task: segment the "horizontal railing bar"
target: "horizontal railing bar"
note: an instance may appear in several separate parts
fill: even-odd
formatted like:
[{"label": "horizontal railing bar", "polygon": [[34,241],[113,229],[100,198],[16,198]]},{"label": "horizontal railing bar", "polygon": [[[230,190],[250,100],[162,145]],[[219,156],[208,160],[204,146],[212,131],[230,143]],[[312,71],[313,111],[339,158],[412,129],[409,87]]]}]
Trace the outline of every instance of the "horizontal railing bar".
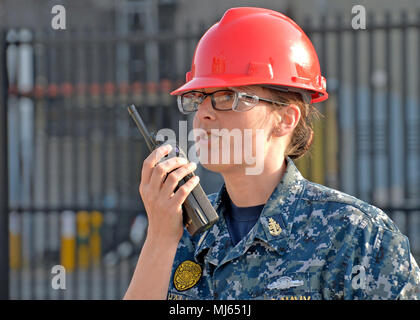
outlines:
[{"label": "horizontal railing bar", "polygon": [[47,207],[35,207],[29,206],[27,207],[9,207],[9,212],[51,212],[74,211],[101,211],[99,212],[115,211],[127,213],[136,213],[141,214],[146,212],[140,209],[122,207],[124,208],[112,208],[92,206],[59,206],[55,207],[51,206]]},{"label": "horizontal railing bar", "polygon": [[[24,207],[18,206],[20,207],[10,207],[9,211],[21,212],[25,212],[32,211],[37,212],[68,211],[111,211],[132,212],[145,213],[145,211],[140,209],[123,207],[121,208],[112,208],[92,206],[59,206],[55,207],[51,206],[47,207],[31,207],[33,206]],[[400,206],[396,206],[394,207],[380,207],[381,210],[385,212],[390,211],[420,211],[420,206],[406,206],[408,207]],[[375,206],[379,208],[376,204],[371,204]]]},{"label": "horizontal railing bar", "polygon": [[[67,37],[60,37],[60,38],[50,35],[37,33],[32,40],[24,41],[20,41],[17,39],[13,41],[7,41],[7,44],[34,43],[64,43],[85,42],[91,44],[104,42],[108,43],[113,42],[130,42],[138,44],[139,42],[158,41],[167,41],[188,40],[200,38],[203,34],[177,34],[169,32],[163,32],[153,35],[147,35],[143,33],[134,33],[117,35],[113,33],[97,32],[99,33],[86,33],[82,34],[78,33],[74,33]],[[306,27],[303,24],[302,28],[306,33],[345,32],[364,32],[394,29],[404,29],[411,28],[420,29],[420,25],[418,21],[402,22],[389,24],[385,23],[371,24],[367,21],[366,29],[353,29],[350,23],[347,25],[332,25],[310,26]]]},{"label": "horizontal railing bar", "polygon": [[29,44],[33,43],[56,44],[71,43],[78,42],[83,43],[85,42],[91,44],[95,43],[126,42],[134,43],[138,46],[139,42],[160,41],[168,41],[187,40],[196,39],[199,35],[178,34],[168,33],[160,33],[153,36],[135,33],[135,34],[120,35],[100,33],[92,33],[88,34],[75,34],[67,37],[56,38],[56,37],[43,34],[36,34],[32,40],[24,41],[18,41],[20,40],[6,42],[9,44],[14,44],[18,45],[22,43]]}]

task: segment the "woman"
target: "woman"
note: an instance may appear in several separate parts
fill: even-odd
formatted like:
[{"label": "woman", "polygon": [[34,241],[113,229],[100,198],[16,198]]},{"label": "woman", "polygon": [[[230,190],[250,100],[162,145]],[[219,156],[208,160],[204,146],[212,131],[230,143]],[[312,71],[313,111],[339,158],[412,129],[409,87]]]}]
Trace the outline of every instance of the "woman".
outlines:
[{"label": "woman", "polygon": [[[183,228],[181,204],[198,182],[198,177],[192,178],[175,192],[178,181],[196,169],[195,164],[180,158],[174,158],[158,163],[170,150],[167,146],[155,150],[143,163],[140,191],[149,219],[148,235],[125,299],[134,299],[415,299],[419,298],[420,271],[410,252],[408,240],[381,210],[349,195],[305,180],[292,162],[306,153],[312,141],[311,121],[317,110],[310,104],[327,99],[326,82],[320,73],[319,62],[311,42],[295,22],[278,12],[259,8],[234,8],[227,11],[221,20],[208,30],[198,43],[186,84],[172,93],[178,96],[178,106],[183,113],[195,112],[193,128],[203,130],[196,136],[200,155],[211,154],[210,161],[203,163],[206,168],[223,175],[224,184],[218,193],[208,196],[220,217],[219,221],[203,234],[191,238]],[[251,144],[254,158],[261,155],[254,152],[262,143],[262,169],[256,174],[248,174],[247,170],[254,164],[244,161],[237,163],[231,155],[227,163],[220,161],[222,152],[237,150],[233,140],[224,150],[219,129],[238,130],[242,133],[251,129],[251,139],[246,140],[243,133],[241,142]],[[216,147],[221,151],[215,158],[212,153]]]}]

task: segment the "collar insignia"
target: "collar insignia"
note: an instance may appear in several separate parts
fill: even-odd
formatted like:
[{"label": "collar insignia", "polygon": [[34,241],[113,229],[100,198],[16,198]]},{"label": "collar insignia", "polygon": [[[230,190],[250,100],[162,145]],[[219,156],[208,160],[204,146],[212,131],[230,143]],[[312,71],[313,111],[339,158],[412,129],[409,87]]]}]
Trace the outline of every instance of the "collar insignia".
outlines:
[{"label": "collar insignia", "polygon": [[277,236],[281,234],[282,230],[280,226],[274,219],[270,217],[268,225],[270,234],[274,236]]}]

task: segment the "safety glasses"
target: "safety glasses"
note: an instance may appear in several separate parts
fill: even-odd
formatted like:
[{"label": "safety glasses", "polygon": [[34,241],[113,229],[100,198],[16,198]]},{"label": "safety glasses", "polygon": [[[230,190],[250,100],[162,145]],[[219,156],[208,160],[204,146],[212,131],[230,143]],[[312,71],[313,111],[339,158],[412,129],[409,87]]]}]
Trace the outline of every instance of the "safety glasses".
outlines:
[{"label": "safety glasses", "polygon": [[177,97],[178,109],[184,114],[188,114],[197,111],[201,103],[209,96],[210,96],[212,106],[215,110],[222,111],[228,111],[232,110],[238,112],[243,112],[248,111],[257,105],[259,101],[267,102],[282,106],[287,106],[291,103],[275,101],[268,99],[262,98],[256,95],[224,89],[225,90],[218,90],[211,93],[206,93],[199,91],[188,91]]}]

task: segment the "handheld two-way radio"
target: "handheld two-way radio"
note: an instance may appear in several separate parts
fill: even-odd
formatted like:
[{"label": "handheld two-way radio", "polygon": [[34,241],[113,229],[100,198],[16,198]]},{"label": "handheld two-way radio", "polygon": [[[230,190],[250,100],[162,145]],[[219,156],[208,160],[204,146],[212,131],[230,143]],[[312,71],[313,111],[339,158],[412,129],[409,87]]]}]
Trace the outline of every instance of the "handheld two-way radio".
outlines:
[{"label": "handheld two-way radio", "polygon": [[[211,227],[219,218],[215,210],[208,199],[200,184],[198,184],[187,197],[182,206],[183,212],[183,222],[187,230],[191,236],[204,231]],[[137,110],[134,105],[130,105],[127,109],[134,120],[139,130],[143,136],[150,152],[151,152],[161,145],[156,140],[149,132]],[[187,158],[186,154],[180,149],[178,145],[174,145],[171,152],[169,154],[163,161],[176,156]],[[177,188],[186,182],[196,174],[190,173],[180,181]]]}]

